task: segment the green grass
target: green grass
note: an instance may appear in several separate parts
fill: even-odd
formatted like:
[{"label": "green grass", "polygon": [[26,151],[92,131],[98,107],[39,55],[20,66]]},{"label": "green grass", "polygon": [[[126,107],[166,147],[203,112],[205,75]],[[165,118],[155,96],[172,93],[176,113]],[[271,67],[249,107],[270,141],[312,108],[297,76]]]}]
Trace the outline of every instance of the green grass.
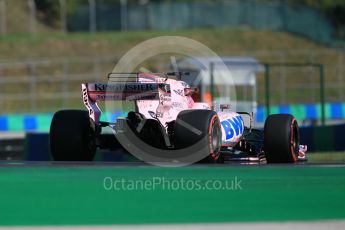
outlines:
[{"label": "green grass", "polygon": [[83,33],[74,33],[64,34],[57,32],[41,32],[37,38],[33,38],[25,34],[17,34],[0,37],[0,59],[35,57],[55,57],[60,56],[65,57],[68,55],[76,56],[89,55],[96,55],[109,54],[120,55],[140,42],[158,36],[183,36],[194,39],[208,46],[212,49],[220,54],[228,54],[235,51],[245,51],[247,52],[259,50],[286,50],[303,48],[304,49],[321,49],[327,47],[319,45],[302,38],[291,35],[287,33],[264,30],[233,29],[227,28],[221,29],[201,28],[197,29],[170,31],[145,31],[115,32],[100,32],[95,34]]},{"label": "green grass", "polygon": [[[159,36],[184,36],[200,42],[209,47],[219,55],[234,56],[252,56],[263,62],[275,62],[279,61],[290,62],[316,62],[325,64],[326,82],[334,83],[338,81],[335,65],[338,61],[338,51],[297,36],[284,32],[280,32],[242,28],[198,28],[198,29],[167,31],[150,31],[102,32],[94,34],[84,33],[73,33],[65,34],[54,31],[49,32],[42,30],[35,39],[28,34],[21,33],[0,37],[0,61],[25,60],[66,59],[77,60],[81,57],[99,57],[112,55],[113,62],[105,63],[98,66],[106,81],[106,74],[111,71],[115,62],[130,49],[141,42]],[[81,107],[80,99],[58,100],[54,99],[48,100],[40,96],[40,92],[61,92],[60,83],[52,82],[44,82],[37,85],[36,109],[30,112],[41,112],[52,111],[66,107],[77,108]],[[288,103],[308,102],[313,103],[318,101],[318,90],[304,90],[287,88],[289,93],[285,97]],[[310,81],[308,69],[287,69],[281,70],[287,74],[286,85],[294,87],[293,83],[301,82],[309,86]],[[12,112],[29,111],[30,102],[26,101],[20,101],[8,100],[0,102],[3,112]],[[37,76],[48,76],[53,79],[64,71],[61,63],[45,66],[36,69]],[[281,92],[279,87],[273,87],[280,85],[279,80],[280,69],[276,70],[271,78],[272,96],[271,104],[281,104]],[[68,68],[69,73],[88,74],[93,71],[93,63],[71,63]],[[0,85],[0,91],[4,93],[13,92],[22,93],[22,89],[29,89],[28,83],[18,82],[11,84],[4,84]],[[19,69],[0,69],[0,76],[17,76],[28,75],[28,68]],[[263,74],[258,74],[258,100],[261,105],[264,101]],[[331,101],[338,100],[339,88],[326,89],[326,99]],[[70,79],[67,90],[72,93],[80,93],[80,82]],[[166,62],[157,63],[153,60],[150,64],[149,69],[161,70],[166,68]],[[317,78],[314,82],[317,86]],[[300,73],[296,76],[296,71]]]},{"label": "green grass", "polygon": [[[111,71],[114,62],[130,49],[139,43],[148,39],[159,36],[184,36],[200,42],[204,44],[220,55],[233,56],[253,56],[262,62],[317,62],[325,65],[325,78],[328,83],[338,83],[340,69],[335,65],[342,61],[345,66],[345,60],[340,60],[338,54],[343,51],[333,49],[296,35],[280,31],[258,30],[250,28],[203,28],[162,31],[124,31],[100,32],[93,34],[82,32],[64,34],[45,25],[37,20],[37,36],[33,37],[29,32],[29,15],[26,1],[18,0],[13,0],[7,2],[8,19],[8,36],[0,36],[0,61],[33,60],[37,59],[42,60],[53,58],[62,60],[69,59],[77,60],[81,57],[99,57],[105,55],[112,55],[112,62],[99,66],[106,81],[105,74]],[[293,84],[301,79],[307,86],[311,86],[309,77],[310,73],[309,69],[305,68],[304,74],[302,70],[292,71],[285,69],[277,70],[271,80],[272,91],[271,104],[278,104],[283,102],[280,86],[279,77],[281,72],[286,73],[287,85],[292,85],[285,97],[285,103],[291,103],[308,102],[313,103],[318,101],[318,91],[313,89],[299,88],[294,88]],[[52,99],[48,100],[41,96],[40,92],[60,92],[59,83],[40,83],[37,87],[38,96],[36,101],[37,107],[30,112],[37,112],[53,111],[65,107],[80,107],[80,101],[75,99],[65,101]],[[25,112],[29,110],[30,101],[21,101],[9,100],[0,102],[2,113],[9,112]],[[53,66],[37,68],[37,75],[54,77],[64,71],[60,63]],[[0,91],[3,93],[21,91],[30,87],[26,84],[18,82],[9,86],[0,85]],[[69,72],[81,74],[93,71],[92,64],[86,63],[82,65],[70,64]],[[28,74],[28,67],[19,69],[0,69],[0,76],[20,76]],[[326,89],[326,100],[333,101],[339,101],[339,91],[343,89],[339,87]],[[258,100],[261,105],[264,101],[263,74],[258,75]],[[70,82],[68,92],[79,93],[80,82]],[[150,69],[163,70],[166,64],[151,62]]]},{"label": "green grass", "polygon": [[[166,168],[143,166],[108,166],[104,167],[94,166],[75,166],[25,167],[19,165],[0,168],[1,197],[0,225],[4,226],[23,225],[86,225],[182,223],[232,222],[271,221],[296,221],[345,219],[345,202],[343,198],[345,190],[345,172],[344,167],[324,167],[300,165],[296,166],[242,166],[208,167],[197,166],[177,168]],[[182,185],[175,184],[182,180],[192,183],[198,181],[203,188],[208,181],[219,183],[225,186],[226,181],[237,180],[240,186],[232,189],[191,189],[182,189]],[[165,182],[157,183],[154,187],[147,185],[146,189],[140,185],[135,189],[119,185],[114,189],[109,189],[111,184],[106,185],[108,189],[105,189],[103,184],[106,177],[110,177],[113,181],[125,179],[128,187],[130,181],[150,181],[159,178]]]}]

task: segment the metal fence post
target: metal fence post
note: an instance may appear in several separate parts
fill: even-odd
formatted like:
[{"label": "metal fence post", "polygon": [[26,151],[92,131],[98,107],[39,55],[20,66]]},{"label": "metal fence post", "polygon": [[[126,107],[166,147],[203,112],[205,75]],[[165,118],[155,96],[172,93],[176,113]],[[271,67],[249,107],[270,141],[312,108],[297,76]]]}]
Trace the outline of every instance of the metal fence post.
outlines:
[{"label": "metal fence post", "polygon": [[324,80],[324,66],[321,64],[319,64],[320,74],[320,94],[321,110],[321,125],[324,126],[325,124],[325,97]]},{"label": "metal fence post", "polygon": [[60,6],[60,15],[61,27],[61,31],[64,33],[68,32],[67,31],[67,21],[66,17],[67,19],[66,4],[66,0],[59,0]]},{"label": "metal fence post", "polygon": [[[69,65],[69,61],[65,60],[62,65],[63,71],[62,79],[61,84],[61,92],[68,95],[68,79]],[[66,101],[67,102],[66,98],[68,97],[63,97],[61,98],[62,102],[62,106],[64,109],[67,105]]]},{"label": "metal fence post", "polygon": [[95,0],[89,0],[89,29],[91,33],[95,33],[96,31],[96,4]]},{"label": "metal fence post", "polygon": [[7,26],[6,9],[6,2],[5,0],[1,0],[0,3],[0,25],[1,35],[3,35],[3,36],[7,34]]},{"label": "metal fence post", "polygon": [[29,99],[30,97],[30,111],[32,112],[36,112],[36,96],[37,92],[36,87],[36,64],[31,62],[29,63],[28,64],[28,70],[30,78],[29,88],[30,92]]},{"label": "metal fence post", "polygon": [[343,49],[339,49],[338,52],[338,69],[337,67],[338,72],[337,73],[338,77],[339,89],[339,93],[340,101],[344,101],[344,89],[345,85],[344,80],[345,77],[344,72],[344,51]]},{"label": "metal fence post", "polygon": [[128,11],[127,0],[123,0],[119,1],[121,2],[121,30],[123,31],[128,29],[127,16],[128,12],[126,11]]},{"label": "metal fence post", "polygon": [[212,61],[210,64],[210,90],[212,102],[213,102],[214,98],[214,64]]},{"label": "metal fence post", "polygon": [[270,85],[269,78],[270,72],[269,74],[270,68],[269,64],[265,63],[264,62],[265,74],[265,98],[266,112],[266,116],[269,116],[270,114]]},{"label": "metal fence post", "polygon": [[93,73],[95,77],[94,79],[95,81],[99,81],[99,79],[101,79],[100,63],[100,58],[96,58],[98,59],[93,59]]},{"label": "metal fence post", "polygon": [[28,5],[30,13],[30,29],[31,35],[32,37],[36,37],[37,33],[36,16],[36,6],[34,0],[28,0]]},{"label": "metal fence post", "polygon": [[[280,79],[281,92],[284,92],[279,96],[281,96],[280,100],[282,100],[279,102],[283,104],[287,102],[286,97],[286,69],[284,68],[280,68],[280,72],[281,76],[280,75],[281,81]],[[285,52],[280,52],[280,62],[284,63],[285,61]]]}]

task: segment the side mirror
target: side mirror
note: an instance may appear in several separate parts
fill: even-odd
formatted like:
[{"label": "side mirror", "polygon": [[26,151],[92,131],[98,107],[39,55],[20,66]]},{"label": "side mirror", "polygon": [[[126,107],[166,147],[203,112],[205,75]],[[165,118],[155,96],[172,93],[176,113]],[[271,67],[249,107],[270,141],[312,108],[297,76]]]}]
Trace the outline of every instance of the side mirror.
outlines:
[{"label": "side mirror", "polygon": [[222,112],[224,110],[227,109],[231,109],[231,105],[229,104],[220,104],[220,108]]}]

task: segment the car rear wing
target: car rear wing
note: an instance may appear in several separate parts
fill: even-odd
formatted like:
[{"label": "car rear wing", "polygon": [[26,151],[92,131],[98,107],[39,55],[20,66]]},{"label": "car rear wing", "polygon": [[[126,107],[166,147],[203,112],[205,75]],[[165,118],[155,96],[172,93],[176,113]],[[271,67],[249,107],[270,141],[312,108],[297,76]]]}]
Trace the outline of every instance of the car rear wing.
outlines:
[{"label": "car rear wing", "polygon": [[98,101],[124,101],[147,100],[159,100],[159,96],[162,94],[170,94],[170,85],[162,83],[153,83],[147,82],[143,83],[137,82],[112,82],[108,83],[82,83],[83,102],[87,109],[88,109],[90,118],[98,125],[101,114],[101,111],[97,104]]},{"label": "car rear wing", "polygon": [[111,100],[118,101],[116,100],[122,101],[145,100],[158,100],[160,92],[169,92],[169,84],[147,83],[130,83],[86,83],[82,85],[83,94],[87,94],[88,98],[94,101],[102,101]]}]

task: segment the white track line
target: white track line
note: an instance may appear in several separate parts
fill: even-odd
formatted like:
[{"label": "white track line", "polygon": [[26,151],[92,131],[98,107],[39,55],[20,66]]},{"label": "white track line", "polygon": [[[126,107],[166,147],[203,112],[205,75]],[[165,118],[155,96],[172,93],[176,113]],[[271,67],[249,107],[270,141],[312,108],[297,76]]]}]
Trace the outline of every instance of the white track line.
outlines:
[{"label": "white track line", "polygon": [[325,229],[330,230],[340,230],[345,229],[345,220],[338,220],[334,221],[321,221],[299,222],[267,222],[239,223],[234,223],[196,224],[182,224],[160,225],[115,225],[103,226],[99,225],[91,226],[44,226],[22,227],[0,227],[0,229],[19,230],[63,230],[67,229],[80,230],[92,230],[90,229],[103,230],[115,229],[122,230],[159,230],[163,229],[170,230],[178,230],[182,229],[191,230],[204,230],[208,229],[217,230],[227,230],[232,229],[250,230],[254,229],[259,230],[277,230],[275,229],[284,230],[288,230],[292,229],[297,230],[307,230],[305,229],[321,230]]}]

